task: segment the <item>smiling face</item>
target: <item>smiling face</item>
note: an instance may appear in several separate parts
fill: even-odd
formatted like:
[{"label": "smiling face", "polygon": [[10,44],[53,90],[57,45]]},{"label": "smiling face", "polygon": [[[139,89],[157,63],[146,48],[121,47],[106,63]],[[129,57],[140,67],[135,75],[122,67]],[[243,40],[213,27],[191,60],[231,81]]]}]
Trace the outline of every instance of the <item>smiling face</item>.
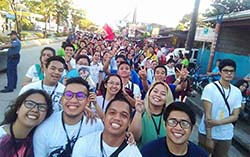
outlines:
[{"label": "smiling face", "polygon": [[41,53],[41,57],[40,60],[41,58],[41,63],[44,65],[46,65],[47,61],[47,59],[53,56],[54,56],[52,51],[47,49],[45,50]]},{"label": "smiling face", "polygon": [[161,84],[157,84],[151,91],[149,95],[149,101],[152,106],[158,107],[162,107],[164,106],[166,102],[166,98],[167,90],[165,86]]},{"label": "smiling face", "polygon": [[131,71],[130,66],[126,64],[123,64],[119,66],[118,71],[118,75],[122,78],[126,78],[130,77],[130,73]]},{"label": "smiling face", "polygon": [[[174,127],[169,126],[166,122],[167,142],[169,146],[180,145],[185,145],[187,143],[192,131],[192,127],[186,128],[188,129],[183,129],[180,125],[179,123]],[[178,121],[182,120],[190,122],[191,125],[191,121],[189,117],[185,112],[179,111],[172,111],[169,115],[167,119],[167,120],[172,119],[176,119]]]},{"label": "smiling face", "polygon": [[[62,104],[64,116],[64,120],[67,121],[67,119],[78,119],[82,117],[83,111],[85,107],[88,102],[87,97],[86,98],[82,100],[78,100],[76,97],[76,95],[75,93],[71,99],[67,99],[64,94],[62,97]],[[87,96],[88,91],[86,87],[86,86],[83,85],[78,83],[71,83],[66,86],[65,91],[70,91],[74,93],[82,92]]]},{"label": "smiling face", "polygon": [[49,83],[54,85],[58,83],[58,82],[61,78],[62,74],[64,70],[64,68],[63,64],[59,61],[58,61],[54,60],[56,61],[51,61],[47,68],[45,70],[45,78],[48,83],[49,81]]},{"label": "smiling face", "polygon": [[109,133],[110,134],[115,136],[119,136],[125,133],[127,128],[128,128],[130,120],[130,113],[129,104],[123,101],[117,100],[118,101],[113,101],[112,103],[107,110],[106,114],[105,112],[104,124],[105,128],[104,131]]},{"label": "smiling face", "polygon": [[[29,128],[32,128],[38,125],[45,119],[47,112],[48,111],[43,112],[38,110],[38,107],[36,106],[32,108],[28,108],[24,105],[24,101],[23,103],[17,111],[17,118],[16,122],[18,122],[25,126]],[[30,100],[36,103],[47,105],[46,102],[46,101],[43,95],[36,93],[34,94],[32,94],[25,99],[26,101],[30,101]]]},{"label": "smiling face", "polygon": [[155,69],[155,75],[154,73],[155,77],[155,81],[164,81],[166,78],[166,72],[164,68],[159,67]]},{"label": "smiling face", "polygon": [[122,82],[120,80],[117,76],[111,76],[105,85],[106,91],[106,93],[111,95],[115,95],[121,90],[122,86]]}]

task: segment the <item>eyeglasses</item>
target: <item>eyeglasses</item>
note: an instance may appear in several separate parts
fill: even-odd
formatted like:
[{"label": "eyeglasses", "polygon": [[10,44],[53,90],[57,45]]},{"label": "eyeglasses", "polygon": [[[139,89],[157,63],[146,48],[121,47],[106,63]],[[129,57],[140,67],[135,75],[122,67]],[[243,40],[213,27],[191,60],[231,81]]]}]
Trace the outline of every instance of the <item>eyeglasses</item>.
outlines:
[{"label": "eyeglasses", "polygon": [[167,121],[167,125],[171,127],[176,127],[178,123],[179,125],[180,123],[181,128],[184,129],[188,129],[192,126],[191,122],[190,122],[186,120],[182,120],[178,121],[177,119],[171,118],[173,119],[168,119]]},{"label": "eyeglasses", "polygon": [[231,74],[235,72],[235,70],[223,69],[222,70],[223,73],[228,73],[226,74],[230,73],[231,73]]},{"label": "eyeglasses", "polygon": [[32,109],[37,106],[37,109],[42,112],[46,112],[48,108],[48,106],[47,105],[42,103],[38,103],[32,100],[24,100],[24,102],[23,103],[26,108],[31,109]]},{"label": "eyeglasses", "polygon": [[118,82],[108,81],[107,83],[112,85],[119,86],[120,86],[120,83]]},{"label": "eyeglasses", "polygon": [[77,92],[75,93],[71,91],[65,91],[63,95],[65,99],[70,100],[75,96],[73,95],[76,95],[76,99],[80,101],[85,99],[87,97],[85,93],[83,92]]}]

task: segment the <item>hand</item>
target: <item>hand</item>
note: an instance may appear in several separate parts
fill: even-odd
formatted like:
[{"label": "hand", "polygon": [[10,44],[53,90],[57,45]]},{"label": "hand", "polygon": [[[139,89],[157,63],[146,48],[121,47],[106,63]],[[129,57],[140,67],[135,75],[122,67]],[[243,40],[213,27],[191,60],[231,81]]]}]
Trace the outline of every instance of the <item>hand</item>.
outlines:
[{"label": "hand", "polygon": [[210,138],[206,138],[205,145],[207,151],[211,153],[213,152],[214,148],[214,141]]},{"label": "hand", "polygon": [[97,101],[96,94],[97,93],[91,92],[89,94],[89,100],[92,104],[96,105]]},{"label": "hand", "polygon": [[147,80],[147,72],[145,68],[140,66],[139,67],[140,69],[138,73],[139,77],[143,80]]},{"label": "hand", "polygon": [[84,110],[84,114],[86,118],[86,125],[89,121],[91,125],[98,120],[97,119],[98,116],[93,112],[92,111],[89,107],[86,106]]},{"label": "hand", "polygon": [[141,95],[135,98],[135,106],[136,112],[143,113],[144,111],[144,100],[141,100]]},{"label": "hand", "polygon": [[132,132],[126,132],[126,136],[127,142],[129,145],[135,145],[136,143],[134,136]]},{"label": "hand", "polygon": [[217,120],[207,119],[205,123],[206,123],[206,127],[210,128],[214,126],[219,125],[219,122]]}]

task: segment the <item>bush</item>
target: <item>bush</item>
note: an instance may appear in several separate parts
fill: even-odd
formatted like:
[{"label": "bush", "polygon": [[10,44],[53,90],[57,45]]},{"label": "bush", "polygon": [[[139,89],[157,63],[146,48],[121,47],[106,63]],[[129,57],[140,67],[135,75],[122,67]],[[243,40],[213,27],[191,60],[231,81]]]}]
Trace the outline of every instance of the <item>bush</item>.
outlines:
[{"label": "bush", "polygon": [[9,42],[10,40],[11,39],[7,36],[0,36],[0,42],[5,43],[5,42]]},{"label": "bush", "polygon": [[20,33],[21,35],[22,40],[25,40],[26,37],[32,35],[28,32],[23,31]]},{"label": "bush", "polygon": [[68,33],[64,32],[59,32],[61,33],[55,33],[55,36],[58,37],[68,36]]},{"label": "bush", "polygon": [[34,34],[39,38],[44,38],[44,34],[40,32],[35,32]]}]

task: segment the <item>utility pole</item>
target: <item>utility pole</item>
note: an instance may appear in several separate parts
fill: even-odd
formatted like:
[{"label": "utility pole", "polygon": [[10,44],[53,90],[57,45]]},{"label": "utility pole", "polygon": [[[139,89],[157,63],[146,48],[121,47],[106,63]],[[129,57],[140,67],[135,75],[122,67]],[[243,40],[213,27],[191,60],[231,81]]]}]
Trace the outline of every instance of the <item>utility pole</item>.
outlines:
[{"label": "utility pole", "polygon": [[193,48],[193,44],[196,30],[196,25],[198,16],[198,12],[200,3],[200,0],[195,0],[195,4],[194,9],[192,15],[191,22],[189,30],[187,37],[187,39],[185,45],[185,49],[189,51]]}]

